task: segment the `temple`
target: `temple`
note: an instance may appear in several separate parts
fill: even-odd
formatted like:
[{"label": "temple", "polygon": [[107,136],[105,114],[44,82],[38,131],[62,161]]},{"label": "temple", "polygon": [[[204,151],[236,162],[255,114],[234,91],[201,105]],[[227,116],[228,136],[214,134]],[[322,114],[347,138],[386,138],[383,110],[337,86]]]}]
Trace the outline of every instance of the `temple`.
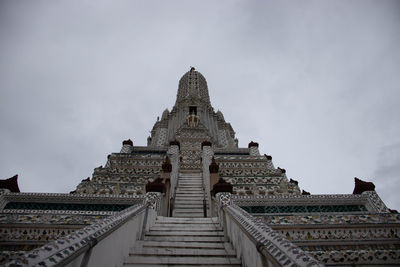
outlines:
[{"label": "temple", "polygon": [[354,194],[314,195],[300,189],[298,181],[287,178],[285,169],[273,166],[272,156],[260,153],[258,144],[250,139],[247,147],[240,147],[231,124],[225,121],[222,111],[215,111],[211,103],[207,82],[201,73],[192,68],[180,78],[175,106],[170,111],[166,109],[156,121],[144,147],[131,140],[124,140],[120,151],[107,156],[106,165],[95,168],[92,176],[85,179],[70,194],[52,193],[20,193],[16,176],[8,180],[0,181],[0,241],[1,253],[0,264],[9,266],[209,266],[400,266],[400,216],[396,211],[388,209],[375,191],[375,185],[355,178]]}]

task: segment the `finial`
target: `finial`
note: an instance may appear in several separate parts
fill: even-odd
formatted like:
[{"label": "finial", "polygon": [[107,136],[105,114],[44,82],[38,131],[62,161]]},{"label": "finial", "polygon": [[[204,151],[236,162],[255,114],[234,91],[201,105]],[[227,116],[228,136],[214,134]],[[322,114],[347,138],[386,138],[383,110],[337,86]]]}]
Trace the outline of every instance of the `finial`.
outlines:
[{"label": "finial", "polygon": [[257,142],[255,142],[252,141],[248,144],[248,148],[253,147],[257,147],[258,149],[259,145]]},{"label": "finial", "polygon": [[121,143],[124,145],[128,145],[133,146],[133,143],[131,139],[127,139],[129,140],[125,140]]},{"label": "finial", "polygon": [[195,71],[195,67],[193,67],[191,66],[190,72]]}]

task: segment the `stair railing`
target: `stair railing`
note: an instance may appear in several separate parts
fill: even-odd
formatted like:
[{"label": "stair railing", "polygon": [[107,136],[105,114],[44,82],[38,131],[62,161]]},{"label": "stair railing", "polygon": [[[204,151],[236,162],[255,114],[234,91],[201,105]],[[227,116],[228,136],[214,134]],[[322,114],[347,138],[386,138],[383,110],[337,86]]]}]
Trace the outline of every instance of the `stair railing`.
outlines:
[{"label": "stair railing", "polygon": [[71,234],[46,244],[41,247],[28,252],[18,258],[7,263],[5,266],[74,266],[88,267],[101,266],[122,266],[124,258],[129,254],[129,250],[140,237],[142,231],[147,231],[154,222],[160,207],[161,198],[159,193],[150,192],[146,194],[143,203],[132,206],[116,214],[101,220],[94,224],[90,225],[78,230]]},{"label": "stair railing", "polygon": [[171,195],[169,201],[169,209],[168,213],[169,217],[173,217],[173,211],[175,207],[175,205],[176,191],[178,186],[179,180],[179,168],[180,170],[179,150],[178,146],[171,146],[168,151],[168,154],[171,160],[172,170],[170,178],[170,193]]},{"label": "stair railing", "polygon": [[205,219],[207,216],[207,198],[206,187],[203,175],[201,175],[202,179],[202,183],[203,195],[203,215]]},{"label": "stair railing", "polygon": [[170,199],[170,204],[169,217],[172,217],[173,215],[173,211],[175,208],[175,202],[176,194],[177,186],[174,187],[174,192]]},{"label": "stair railing", "polygon": [[296,266],[319,267],[324,265],[317,261],[309,254],[288,240],[282,235],[248,213],[232,202],[230,193],[217,193],[216,198],[218,219],[221,226],[223,227],[225,239],[230,241],[239,255],[245,266]]},{"label": "stair railing", "polygon": [[206,198],[207,198],[205,187],[204,182],[203,183],[203,214],[205,219],[207,216],[207,202]]}]

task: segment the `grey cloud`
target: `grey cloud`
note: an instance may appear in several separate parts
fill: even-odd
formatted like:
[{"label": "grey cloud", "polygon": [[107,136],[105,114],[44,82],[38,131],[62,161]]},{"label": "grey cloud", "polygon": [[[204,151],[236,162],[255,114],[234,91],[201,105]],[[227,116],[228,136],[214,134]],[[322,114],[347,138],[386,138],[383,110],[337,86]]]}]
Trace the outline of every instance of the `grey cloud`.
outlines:
[{"label": "grey cloud", "polygon": [[399,209],[396,186],[385,186],[385,180],[397,186],[396,177],[389,170],[396,174],[397,157],[386,157],[389,167],[379,160],[387,147],[400,142],[399,110],[400,58],[397,47],[400,39],[399,1],[268,1],[260,2],[228,1],[195,3],[186,1],[0,1],[0,146],[2,153],[0,177],[7,178],[19,172],[21,189],[25,191],[66,192],[73,190],[80,180],[90,175],[94,167],[104,164],[108,153],[119,151],[122,139],[131,138],[137,145],[144,145],[149,131],[164,109],[174,104],[179,77],[193,65],[207,78],[213,107],[221,110],[236,131],[241,147],[252,140],[260,142],[261,153],[272,154],[275,165],[286,168],[289,176],[299,180],[301,188],[314,193],[352,193],[354,176],[375,182],[379,194],[390,207]]}]

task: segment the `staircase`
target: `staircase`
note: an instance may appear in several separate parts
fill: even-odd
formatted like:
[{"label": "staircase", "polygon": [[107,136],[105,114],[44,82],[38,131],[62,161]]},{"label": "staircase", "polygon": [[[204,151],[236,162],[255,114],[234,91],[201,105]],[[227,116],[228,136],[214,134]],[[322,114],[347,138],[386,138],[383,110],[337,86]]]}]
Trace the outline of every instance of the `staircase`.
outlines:
[{"label": "staircase", "polygon": [[204,198],[202,175],[199,171],[198,173],[180,173],[179,176],[178,187],[176,192],[175,201],[175,207],[173,213],[173,217],[198,218],[204,218],[203,202]]},{"label": "staircase", "polygon": [[150,227],[149,232],[145,233],[143,240],[138,241],[135,246],[131,250],[129,257],[125,259],[124,266],[221,266],[241,266],[241,261],[236,258],[236,254],[229,242],[224,242],[224,235],[223,230],[219,225],[216,218],[204,218],[203,205],[204,194],[203,189],[202,174],[199,172],[181,172],[179,175],[178,185],[175,197],[175,208],[173,212],[173,217],[157,216],[154,226]]},{"label": "staircase", "polygon": [[223,231],[219,226],[215,218],[182,218],[164,217],[158,216],[156,220],[155,225],[151,227],[149,232],[145,234],[144,240],[138,241],[137,245],[131,249],[129,256],[125,259],[124,266],[207,266],[232,266],[241,267],[241,261],[236,258],[236,254],[231,245],[224,241]]}]

